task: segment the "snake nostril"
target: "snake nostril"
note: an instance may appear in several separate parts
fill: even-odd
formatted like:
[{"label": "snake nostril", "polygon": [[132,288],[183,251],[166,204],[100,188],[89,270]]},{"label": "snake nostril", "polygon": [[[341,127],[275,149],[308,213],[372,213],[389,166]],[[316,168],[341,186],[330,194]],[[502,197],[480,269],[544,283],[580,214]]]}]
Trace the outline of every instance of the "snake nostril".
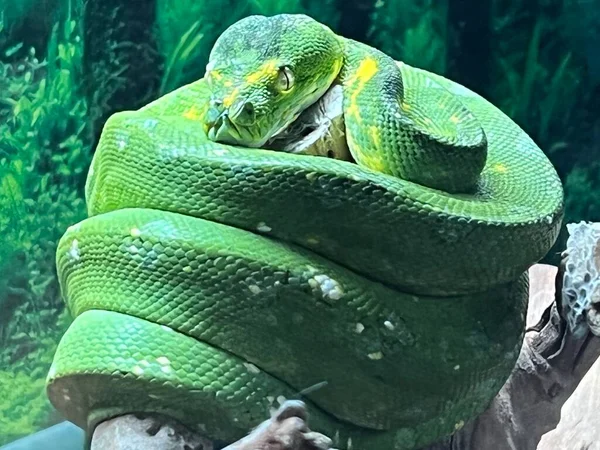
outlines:
[{"label": "snake nostril", "polygon": [[254,116],[254,107],[252,103],[250,102],[246,102],[243,107],[242,112],[245,116],[250,117]]},{"label": "snake nostril", "polygon": [[216,125],[219,121],[222,121],[222,113],[220,109],[216,107],[212,106],[208,109],[208,110],[205,117],[205,123],[210,126],[212,125]]}]

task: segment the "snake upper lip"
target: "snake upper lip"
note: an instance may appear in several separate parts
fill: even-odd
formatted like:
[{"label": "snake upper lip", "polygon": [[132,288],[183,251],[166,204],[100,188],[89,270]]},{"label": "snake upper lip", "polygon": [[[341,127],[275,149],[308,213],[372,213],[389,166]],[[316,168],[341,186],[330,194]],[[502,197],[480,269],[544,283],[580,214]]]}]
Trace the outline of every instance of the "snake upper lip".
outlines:
[{"label": "snake upper lip", "polygon": [[214,121],[207,123],[207,133],[209,138],[214,141],[221,142],[233,145],[259,146],[260,142],[256,142],[255,138],[248,129],[241,126],[232,121],[227,111],[223,111]]}]

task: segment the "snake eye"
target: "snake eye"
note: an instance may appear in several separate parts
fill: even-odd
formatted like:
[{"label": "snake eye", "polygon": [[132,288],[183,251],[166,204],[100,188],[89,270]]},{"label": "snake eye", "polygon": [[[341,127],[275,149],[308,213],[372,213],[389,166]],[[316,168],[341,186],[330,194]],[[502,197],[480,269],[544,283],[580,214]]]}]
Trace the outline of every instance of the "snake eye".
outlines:
[{"label": "snake eye", "polygon": [[279,69],[276,82],[276,87],[279,92],[283,93],[287,92],[293,88],[294,82],[294,77],[293,73],[289,67],[284,66]]}]

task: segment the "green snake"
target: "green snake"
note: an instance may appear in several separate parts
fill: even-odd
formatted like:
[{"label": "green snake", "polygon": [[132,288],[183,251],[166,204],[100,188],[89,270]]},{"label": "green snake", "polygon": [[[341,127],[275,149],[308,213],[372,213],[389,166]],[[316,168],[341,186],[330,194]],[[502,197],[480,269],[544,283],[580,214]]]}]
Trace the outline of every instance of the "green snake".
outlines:
[{"label": "green snake", "polygon": [[[342,37],[306,15],[249,16],[228,28],[215,43],[203,78],[166,95],[138,110],[116,113],[106,122],[89,172],[86,189],[89,218],[69,228],[58,245],[57,264],[62,293],[75,319],[59,344],[48,378],[48,394],[59,411],[89,432],[102,420],[129,412],[152,412],[170,415],[201,434],[223,441],[234,441],[264,419],[283,401],[311,386],[319,387],[303,394],[311,412],[313,428],[332,437],[338,448],[392,450],[418,447],[453,432],[485,409],[512,371],[522,342],[528,292],[527,269],[545,255],[556,239],[562,218],[563,192],[559,178],[545,155],[513,121],[477,94],[441,76],[396,61],[376,49]],[[342,86],[345,136],[353,161],[264,149],[268,141],[291,125],[306,108],[318,101],[332,85]]]}]

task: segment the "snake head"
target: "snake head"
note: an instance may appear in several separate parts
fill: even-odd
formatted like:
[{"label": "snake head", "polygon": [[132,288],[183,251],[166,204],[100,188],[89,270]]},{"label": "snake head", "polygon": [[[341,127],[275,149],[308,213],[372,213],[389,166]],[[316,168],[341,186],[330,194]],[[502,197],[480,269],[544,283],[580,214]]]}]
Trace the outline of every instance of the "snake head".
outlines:
[{"label": "snake head", "polygon": [[307,16],[284,14],[270,17],[262,16],[249,16],[230,26],[217,40],[211,52],[206,70],[205,79],[211,93],[209,108],[204,119],[204,128],[209,139],[219,142],[250,147],[261,147],[270,139],[282,131],[296,119],[302,111],[314,103],[325,93],[337,76],[341,68],[343,59],[342,44],[330,29]]}]

